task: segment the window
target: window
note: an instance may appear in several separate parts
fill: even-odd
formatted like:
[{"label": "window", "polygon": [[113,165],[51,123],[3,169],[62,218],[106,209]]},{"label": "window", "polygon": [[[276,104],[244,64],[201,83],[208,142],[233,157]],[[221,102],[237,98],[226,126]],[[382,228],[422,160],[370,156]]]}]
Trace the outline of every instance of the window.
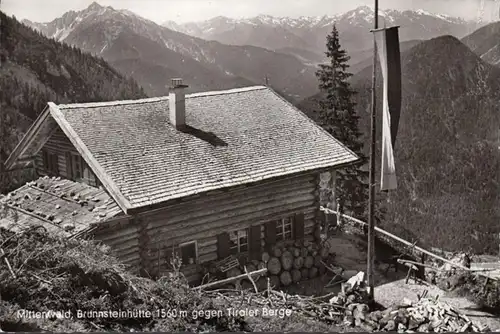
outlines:
[{"label": "window", "polygon": [[243,229],[245,230],[241,230],[230,232],[230,253],[232,254],[236,254],[248,251],[248,229]]},{"label": "window", "polygon": [[292,229],[293,219],[289,217],[288,218],[284,218],[278,221],[276,225],[277,226],[276,237],[277,241],[286,240],[292,240],[293,236]]},{"label": "window", "polygon": [[50,153],[44,150],[43,152],[42,150],[43,166],[44,170],[50,175],[54,175],[55,176],[59,174],[58,165],[58,156],[59,155]]},{"label": "window", "polygon": [[100,185],[99,181],[95,175],[81,156],[73,152],[71,155],[72,162],[71,160],[71,166],[72,170],[73,180],[83,182],[89,185],[96,187]]},{"label": "window", "polygon": [[180,256],[182,260],[182,265],[186,265],[193,264],[197,263],[198,254],[197,253],[197,243],[196,241],[193,241],[185,243],[179,245],[180,252]]},{"label": "window", "polygon": [[72,159],[71,163],[72,169],[72,173],[74,180],[79,180],[83,178],[83,169],[82,164],[83,160],[80,155],[76,154],[71,154],[71,159]]}]

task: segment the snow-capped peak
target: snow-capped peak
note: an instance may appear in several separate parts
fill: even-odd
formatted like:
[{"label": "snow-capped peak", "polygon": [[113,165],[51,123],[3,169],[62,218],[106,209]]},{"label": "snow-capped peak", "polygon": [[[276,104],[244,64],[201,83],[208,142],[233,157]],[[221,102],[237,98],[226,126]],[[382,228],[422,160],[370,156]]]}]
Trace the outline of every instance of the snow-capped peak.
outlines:
[{"label": "snow-capped peak", "polygon": [[429,12],[422,9],[419,9],[415,11],[416,13],[420,15],[435,16],[435,15]]}]

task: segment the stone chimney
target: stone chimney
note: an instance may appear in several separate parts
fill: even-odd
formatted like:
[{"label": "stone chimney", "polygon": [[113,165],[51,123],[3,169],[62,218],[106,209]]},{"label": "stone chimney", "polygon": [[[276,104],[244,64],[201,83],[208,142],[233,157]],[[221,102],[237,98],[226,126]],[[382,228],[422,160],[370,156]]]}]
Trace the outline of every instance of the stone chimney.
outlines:
[{"label": "stone chimney", "polygon": [[171,86],[169,92],[169,114],[170,123],[178,129],[184,129],[186,124],[185,107],[185,90],[188,86],[183,84],[182,78],[175,78],[171,80]]}]

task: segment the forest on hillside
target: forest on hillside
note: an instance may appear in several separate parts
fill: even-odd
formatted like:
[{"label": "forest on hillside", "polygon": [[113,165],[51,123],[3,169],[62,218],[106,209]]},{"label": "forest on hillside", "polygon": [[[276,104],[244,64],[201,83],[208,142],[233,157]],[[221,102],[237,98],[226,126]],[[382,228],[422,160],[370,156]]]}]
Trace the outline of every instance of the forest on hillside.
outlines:
[{"label": "forest on hillside", "polygon": [[79,49],[45,37],[33,29],[26,26],[0,11],[0,36],[1,40],[0,57],[1,64],[0,75],[0,162],[5,160],[33,121],[43,110],[47,102],[51,101],[57,103],[92,102],[112,100],[141,98],[146,96],[142,88],[133,80],[124,76],[107,64],[104,60],[83,52]]},{"label": "forest on hillside", "polygon": [[[376,186],[378,203],[385,213],[381,222],[382,227],[410,241],[415,241],[421,246],[442,248],[452,251],[470,251],[478,253],[498,253],[500,225],[500,118],[500,69],[484,62],[456,38],[449,36],[445,36],[423,42],[402,53],[403,103],[395,153],[398,189],[385,194],[379,192],[381,145],[382,80],[380,69],[377,76],[377,121]],[[356,111],[360,118],[360,129],[364,136],[364,153],[368,155],[370,139],[371,82],[372,68],[371,66],[352,77],[352,87],[357,93],[354,101],[357,105]],[[318,101],[324,97],[320,94],[301,102],[298,106],[317,122]]]}]

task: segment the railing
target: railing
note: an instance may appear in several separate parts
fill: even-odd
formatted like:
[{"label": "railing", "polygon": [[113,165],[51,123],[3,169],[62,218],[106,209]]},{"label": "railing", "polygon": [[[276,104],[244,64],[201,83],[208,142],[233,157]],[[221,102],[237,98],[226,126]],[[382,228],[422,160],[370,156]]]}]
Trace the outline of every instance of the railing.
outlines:
[{"label": "railing", "polygon": [[[380,228],[375,226],[375,231],[393,240],[405,245],[418,252],[429,256],[448,264],[454,267],[459,268],[466,271],[474,272],[482,276],[487,277],[491,279],[492,277],[482,273],[476,270],[471,269],[461,265],[453,262],[438,255],[433,253],[397,236]],[[320,210],[325,212],[325,214],[329,214],[337,216],[337,223],[341,223],[341,217],[350,221],[358,224],[364,227],[369,225],[365,222],[350,216],[340,213],[337,209],[337,211],[322,207],[321,206]]]}]

